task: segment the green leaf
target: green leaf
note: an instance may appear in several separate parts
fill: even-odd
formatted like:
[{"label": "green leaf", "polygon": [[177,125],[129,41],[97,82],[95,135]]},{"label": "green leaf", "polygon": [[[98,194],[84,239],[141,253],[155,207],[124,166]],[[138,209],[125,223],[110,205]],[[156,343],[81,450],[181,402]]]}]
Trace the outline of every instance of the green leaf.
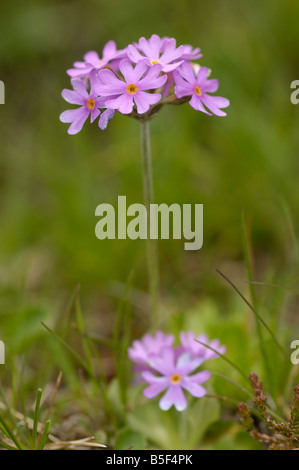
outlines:
[{"label": "green leaf", "polygon": [[128,428],[120,431],[116,437],[115,445],[115,449],[118,450],[126,450],[130,449],[137,450],[144,450],[146,446],[146,441],[144,436],[138,432]]},{"label": "green leaf", "polygon": [[213,398],[204,398],[196,400],[196,401],[191,409],[188,413],[188,430],[189,440],[188,444],[191,449],[196,449],[200,443],[209,427],[220,418],[220,405],[217,399]]}]

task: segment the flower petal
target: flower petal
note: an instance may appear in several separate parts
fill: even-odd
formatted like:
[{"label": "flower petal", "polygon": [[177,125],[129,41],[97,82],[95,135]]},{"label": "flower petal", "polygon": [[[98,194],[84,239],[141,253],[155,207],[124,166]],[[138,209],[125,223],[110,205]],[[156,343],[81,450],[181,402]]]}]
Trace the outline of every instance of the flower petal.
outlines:
[{"label": "flower petal", "polygon": [[80,117],[73,121],[67,132],[71,135],[78,134],[76,133],[80,132],[85,122],[89,115],[89,111],[86,109],[82,107],[82,113]]},{"label": "flower petal", "polygon": [[184,61],[178,61],[180,62],[176,62],[169,64],[164,65],[162,69],[165,73],[168,73],[173,71],[177,69],[183,62]]},{"label": "flower petal", "polygon": [[207,80],[203,87],[203,91],[206,93],[212,93],[217,91],[219,87],[219,81],[216,79],[210,79],[212,80]]},{"label": "flower petal", "polygon": [[162,87],[165,83],[167,80],[167,75],[165,74],[159,76],[161,69],[161,65],[159,64],[154,64],[156,65],[152,66],[148,73],[138,84],[139,89],[142,90],[156,89]]},{"label": "flower petal", "polygon": [[124,78],[127,83],[134,83],[136,79],[135,78],[134,70],[129,60],[128,59],[124,59],[120,62],[119,67],[120,71],[122,74]]},{"label": "flower petal", "polygon": [[105,96],[116,94],[124,93],[126,87],[126,83],[116,77],[112,71],[106,69],[100,71],[98,75],[99,81],[94,86],[95,91],[100,95]]},{"label": "flower petal", "polygon": [[120,113],[125,114],[129,114],[132,112],[133,108],[133,95],[129,96],[128,94],[122,94],[117,98],[109,100],[106,102],[106,106],[109,108],[118,110]]},{"label": "flower petal", "polygon": [[88,63],[93,65],[94,66],[98,64],[101,60],[97,52],[95,51],[89,51],[91,52],[87,52],[84,56],[84,61]]},{"label": "flower petal", "polygon": [[175,369],[175,352],[173,348],[167,347],[162,350],[160,354],[160,357],[155,357],[153,356],[149,358],[148,364],[155,370],[163,375],[167,376],[173,373]]},{"label": "flower petal", "polygon": [[92,111],[91,109],[90,116],[90,122],[93,123],[96,118],[100,115],[100,111],[96,106]]},{"label": "flower petal", "polygon": [[109,40],[105,45],[103,49],[103,58],[110,60],[115,56],[116,52],[116,44],[113,40]]},{"label": "flower petal", "polygon": [[197,81],[199,85],[200,85],[206,82],[209,75],[210,75],[211,71],[209,68],[202,66],[204,67],[201,67],[197,75]]},{"label": "flower petal", "polygon": [[88,97],[88,93],[87,91],[84,83],[83,80],[82,80],[78,78],[75,78],[71,80],[71,83],[75,92],[80,95],[84,98],[87,99]]},{"label": "flower petal", "polygon": [[80,105],[84,105],[85,101],[85,100],[82,96],[71,90],[65,89],[64,89],[61,94],[65,101],[66,100],[68,103],[73,104]]},{"label": "flower petal", "polygon": [[185,382],[185,380],[182,384],[182,387],[187,390],[190,394],[198,398],[205,396],[207,392],[205,388],[198,384],[194,382]]},{"label": "flower petal", "polygon": [[87,76],[89,72],[92,68],[94,66],[90,65],[88,66],[83,67],[85,68],[72,68],[67,70],[67,74],[72,78],[74,79],[77,78],[81,78]]},{"label": "flower petal", "polygon": [[193,382],[199,384],[201,384],[205,382],[210,379],[211,375],[210,371],[204,370],[199,372],[198,373],[191,376],[188,376],[184,377],[184,381],[189,382]]},{"label": "flower petal", "polygon": [[147,93],[143,91],[139,91],[134,97],[134,101],[135,101],[137,107],[137,111],[139,114],[143,114],[149,110],[150,106],[150,105],[155,104],[161,99],[161,95],[159,94],[155,94]]},{"label": "flower petal", "polygon": [[144,55],[143,57],[134,45],[129,45],[127,49],[127,54],[129,58],[132,62],[136,63],[139,61],[144,59]]},{"label": "flower petal", "polygon": [[160,400],[159,405],[161,409],[166,411],[170,409],[173,404],[178,411],[183,411],[187,406],[187,402],[184,394],[181,387],[179,386],[170,386],[166,393]]},{"label": "flower petal", "polygon": [[105,130],[106,129],[109,122],[113,117],[115,113],[115,110],[109,109],[106,109],[101,115],[98,124],[101,130]]},{"label": "flower petal", "polygon": [[210,113],[206,110],[202,104],[202,97],[199,97],[196,95],[194,93],[189,103],[194,109],[202,112],[206,114],[211,116],[211,113]]},{"label": "flower petal", "polygon": [[139,61],[138,61],[136,65],[134,70],[134,74],[135,78],[134,78],[136,82],[139,82],[141,78],[148,69],[148,67],[147,63],[143,60]]},{"label": "flower petal", "polygon": [[204,95],[201,97],[204,105],[214,114],[218,116],[226,116],[227,114],[219,109],[219,108],[223,108],[229,106],[230,102],[226,98],[210,96],[211,95]]},{"label": "flower petal", "polygon": [[155,34],[154,33],[148,41],[150,46],[152,56],[155,57],[159,58],[161,48],[162,44],[162,40],[161,39],[158,35]]},{"label": "flower petal", "polygon": [[97,87],[95,86],[101,83],[101,82],[99,78],[97,69],[92,69],[89,74],[90,88],[91,86],[91,92],[94,91],[96,91],[95,87]]},{"label": "flower petal", "polygon": [[186,81],[192,84],[195,84],[196,80],[196,78],[194,74],[194,71],[190,63],[188,62],[184,62],[179,69],[178,72]]},{"label": "flower petal", "polygon": [[149,399],[154,397],[156,396],[166,389],[168,385],[168,381],[164,382],[152,384],[143,391],[144,396]]},{"label": "flower petal", "polygon": [[74,109],[70,110],[67,110],[61,113],[59,119],[60,117],[60,121],[66,123],[70,123],[74,121],[79,118],[82,114],[82,110],[85,110],[85,107],[82,107]]}]

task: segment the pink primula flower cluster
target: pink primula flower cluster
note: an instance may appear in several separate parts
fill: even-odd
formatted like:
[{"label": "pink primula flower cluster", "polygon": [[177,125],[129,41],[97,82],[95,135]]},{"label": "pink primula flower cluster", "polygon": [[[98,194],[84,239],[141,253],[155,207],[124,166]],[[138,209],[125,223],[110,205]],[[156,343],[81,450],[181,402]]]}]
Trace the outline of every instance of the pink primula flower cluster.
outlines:
[{"label": "pink primula flower cluster", "polygon": [[[210,372],[206,370],[198,370],[201,365],[206,361],[215,358],[220,354],[224,354],[226,350],[225,346],[221,345],[217,339],[211,341],[204,335],[195,336],[193,332],[180,332],[180,344],[177,348],[173,346],[174,340],[174,335],[165,335],[162,331],[157,331],[155,335],[146,334],[141,340],[135,340],[128,351],[129,358],[135,363],[134,370],[139,376],[139,380],[148,384],[148,387],[143,391],[146,398],[153,398],[163,392],[165,392],[160,400],[159,405],[162,410],[168,410],[174,405],[177,411],[183,411],[187,406],[187,401],[183,390],[188,392],[195,397],[200,398],[206,394],[206,389],[201,385],[210,378]],[[212,348],[214,351],[197,342],[199,341]]]},{"label": "pink primula flower cluster", "polygon": [[88,118],[92,122],[99,118],[98,124],[103,131],[116,112],[134,117],[138,119],[146,119],[152,116],[155,106],[167,104],[181,104],[187,101],[195,109],[203,112],[208,115],[226,116],[226,112],[221,110],[230,104],[226,98],[212,95],[219,87],[218,79],[208,79],[210,70],[192,61],[202,58],[199,47],[194,49],[189,45],[177,46],[175,38],[161,38],[154,33],[150,39],[140,38],[138,43],[130,44],[126,49],[118,50],[114,41],[110,41],[105,45],[101,56],[95,51],[90,51],[84,55],[83,61],[76,61],[67,72],[71,79],[72,90],[63,90],[62,97],[69,103],[80,107],[63,112],[59,117],[62,122],[70,123],[68,134],[75,134],[79,132]]}]

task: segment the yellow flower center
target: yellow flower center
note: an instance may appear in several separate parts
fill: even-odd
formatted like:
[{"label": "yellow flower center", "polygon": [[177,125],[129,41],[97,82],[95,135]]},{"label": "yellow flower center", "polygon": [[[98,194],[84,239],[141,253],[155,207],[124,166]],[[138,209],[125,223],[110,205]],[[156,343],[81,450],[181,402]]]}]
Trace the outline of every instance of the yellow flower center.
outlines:
[{"label": "yellow flower center", "polygon": [[181,378],[180,374],[176,373],[175,373],[171,376],[170,380],[173,385],[177,385],[181,382]]},{"label": "yellow flower center", "polygon": [[95,107],[95,100],[91,98],[90,97],[87,101],[87,105],[88,109],[93,110]]},{"label": "yellow flower center", "polygon": [[152,60],[151,63],[153,65],[157,63],[161,63],[160,62],[159,60]]},{"label": "yellow flower center", "polygon": [[128,86],[127,84],[126,90],[129,94],[133,94],[137,93],[138,89],[136,85],[134,84],[129,84]]},{"label": "yellow flower center", "polygon": [[195,92],[197,96],[201,96],[202,94],[201,88],[197,85],[196,85],[194,89]]}]

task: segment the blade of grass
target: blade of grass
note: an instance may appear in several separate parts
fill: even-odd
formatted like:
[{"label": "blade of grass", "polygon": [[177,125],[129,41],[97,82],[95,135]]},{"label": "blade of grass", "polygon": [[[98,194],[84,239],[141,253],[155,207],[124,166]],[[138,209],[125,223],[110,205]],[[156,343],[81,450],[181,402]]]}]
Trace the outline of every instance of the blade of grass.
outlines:
[{"label": "blade of grass", "polygon": [[270,283],[261,281],[251,281],[248,283],[258,285],[263,285],[271,287],[279,288],[283,289],[288,290],[298,296],[299,296],[299,291],[293,288],[287,286],[283,286],[279,284],[274,283]]},{"label": "blade of grass", "polygon": [[239,384],[233,380],[223,375],[218,373],[212,372],[211,375],[221,378],[226,381],[230,383],[241,390],[242,392],[246,394],[252,399],[254,399],[255,398],[253,394],[250,391],[243,387]]},{"label": "blade of grass", "polygon": [[117,376],[119,379],[121,398],[123,406],[125,407],[127,403],[127,396],[128,378],[129,376],[127,368],[127,350],[129,346],[130,328],[130,323],[131,315],[127,315],[128,307],[128,295],[132,282],[134,270],[132,270],[129,275],[128,279],[126,283],[122,299],[121,299],[115,324],[113,340],[114,346],[114,353],[116,365]]},{"label": "blade of grass", "polygon": [[51,421],[49,420],[47,420],[44,429],[37,446],[37,450],[43,450],[44,446],[45,447],[48,437],[50,433]]},{"label": "blade of grass", "polygon": [[0,447],[1,447],[7,450],[16,450],[16,448],[7,444],[2,441],[0,441]]},{"label": "blade of grass", "polygon": [[232,281],[225,276],[220,270],[216,269],[216,270],[233,288],[247,305],[256,316],[268,332],[272,338],[282,354],[284,355],[284,351],[282,347],[273,333],[261,316],[260,316],[254,308],[243,295],[239,290],[232,282]]},{"label": "blade of grass", "polygon": [[[251,392],[240,385],[238,383],[227,377],[222,375],[223,374],[214,373],[213,371],[212,375],[217,376],[223,379],[232,384],[238,388],[246,394],[253,400],[255,399],[255,397]],[[267,407],[269,414],[270,414],[275,418],[282,422],[286,422],[285,421],[282,417],[278,415],[269,407],[267,403],[264,405]]]},{"label": "blade of grass", "polygon": [[248,374],[246,375],[239,366],[238,366],[225,355],[221,353],[215,349],[208,345],[202,342],[197,339],[195,339],[196,342],[209,349],[215,353],[229,364],[236,370],[238,371],[240,375],[244,378],[247,383],[248,381]]},{"label": "blade of grass", "polygon": [[89,340],[95,343],[112,348],[113,348],[114,344],[113,340],[108,339],[103,337],[86,332],[80,332],[77,325],[73,324],[70,326],[76,331]]},{"label": "blade of grass", "polygon": [[93,367],[91,350],[90,349],[88,339],[84,336],[85,330],[83,316],[81,308],[79,295],[80,293],[80,286],[78,286],[77,291],[76,299],[75,302],[76,318],[78,329],[79,332],[82,333],[82,337],[81,335],[82,340],[83,348],[86,360],[88,367],[89,367],[91,371]]},{"label": "blade of grass", "polygon": [[[247,273],[247,277],[249,282],[253,281],[253,262],[251,240],[247,229],[244,209],[242,212],[242,224],[243,228],[242,232],[243,244],[243,248],[244,254]],[[255,315],[256,330],[258,337],[260,349],[263,360],[266,373],[271,390],[273,390],[273,379],[272,374],[271,367],[267,353],[264,340],[260,322],[257,316]],[[257,305],[255,291],[253,284],[249,284],[249,286],[251,301],[255,310],[257,309]]]},{"label": "blade of grass", "polygon": [[289,206],[286,202],[282,197],[279,197],[279,199],[281,206],[286,218],[287,223],[289,227],[290,232],[294,247],[294,249],[297,260],[299,259],[299,246],[294,225]]},{"label": "blade of grass", "polygon": [[33,424],[32,437],[33,447],[36,448],[37,440],[37,431],[38,427],[40,410],[40,406],[42,394],[42,389],[39,388],[37,394],[35,409],[34,414]]},{"label": "blade of grass", "polygon": [[3,390],[1,383],[0,386],[0,395],[2,399],[9,417],[10,419],[14,424],[16,427],[16,420],[12,413],[11,412],[10,407],[6,399],[6,397]]},{"label": "blade of grass", "polygon": [[57,392],[61,382],[62,376],[62,371],[60,371],[56,380],[55,386],[53,391],[47,411],[45,419],[46,424],[44,426],[40,432],[36,442],[37,442],[37,446],[39,449],[39,444],[45,431],[45,427],[47,426],[47,423],[49,420],[54,402]]},{"label": "blade of grass", "polygon": [[62,338],[49,327],[45,324],[42,321],[41,323],[47,331],[57,339],[69,352],[73,357],[81,366],[91,377],[94,377],[93,372],[79,354]]},{"label": "blade of grass", "polygon": [[19,450],[23,450],[24,449],[23,446],[18,440],[14,434],[1,416],[0,417],[0,428],[1,428],[3,433],[14,442],[14,443]]}]

